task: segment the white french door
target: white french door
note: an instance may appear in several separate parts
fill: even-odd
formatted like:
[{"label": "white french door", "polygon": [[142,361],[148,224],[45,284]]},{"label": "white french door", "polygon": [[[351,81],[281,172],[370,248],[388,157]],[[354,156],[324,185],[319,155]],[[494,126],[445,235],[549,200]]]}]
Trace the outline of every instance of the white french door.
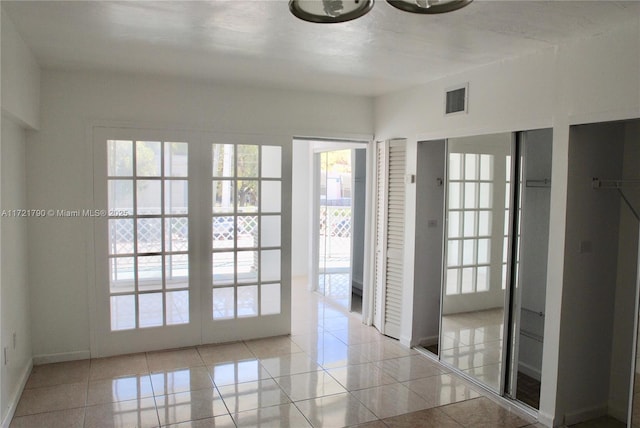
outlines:
[{"label": "white french door", "polygon": [[92,334],[92,357],[242,339],[289,333],[290,324],[290,142],[283,138],[233,134],[222,134],[95,127],[94,132],[94,233],[95,279]]}]

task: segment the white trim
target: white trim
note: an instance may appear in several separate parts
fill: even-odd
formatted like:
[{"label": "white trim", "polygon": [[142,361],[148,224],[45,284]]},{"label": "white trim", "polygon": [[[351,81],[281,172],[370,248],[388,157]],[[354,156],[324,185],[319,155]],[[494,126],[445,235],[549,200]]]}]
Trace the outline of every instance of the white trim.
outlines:
[{"label": "white trim", "polygon": [[190,125],[180,123],[161,121],[134,121],[104,120],[95,118],[87,120],[87,124],[90,128],[97,127],[148,130],[168,132],[198,132],[221,134],[267,136],[287,136],[290,140],[297,139],[336,140],[369,142],[373,140],[373,134],[348,133],[339,133],[341,137],[336,137],[337,133],[333,132],[329,134],[325,131],[319,130],[315,132],[309,130],[287,129],[280,129],[276,128],[270,129],[249,130],[236,128],[231,128],[209,127],[196,124]]},{"label": "white trim", "polygon": [[538,423],[543,425],[547,427],[553,427],[554,425],[554,418],[550,415],[546,413],[542,412],[538,412]]},{"label": "white trim", "polygon": [[370,141],[366,148],[365,209],[365,223],[364,244],[363,267],[362,306],[362,322],[366,325],[370,326],[373,322],[373,302],[372,298],[375,291],[375,284],[372,283],[372,269],[375,264],[373,257],[375,257],[373,246],[375,241],[375,234],[374,219],[372,205],[374,201],[375,159],[375,142]]},{"label": "white trim", "polygon": [[640,118],[640,109],[632,109],[611,110],[598,112],[569,115],[568,119],[569,121],[569,126],[605,122],[618,121],[636,119]]},{"label": "white trim", "polygon": [[33,365],[38,365],[63,362],[83,360],[91,358],[91,352],[88,350],[84,351],[79,351],[60,353],[51,354],[33,355]]},{"label": "white trim", "polygon": [[538,122],[524,122],[515,123],[506,127],[470,127],[466,128],[462,126],[451,129],[443,129],[417,134],[415,137],[417,142],[444,139],[479,136],[492,134],[509,133],[521,131],[525,131],[549,128],[555,129],[554,122],[545,120]]},{"label": "white trim", "polygon": [[22,374],[19,385],[15,392],[8,402],[7,413],[2,423],[2,428],[9,428],[15,413],[18,404],[32,370],[33,366],[33,359],[30,359]]}]

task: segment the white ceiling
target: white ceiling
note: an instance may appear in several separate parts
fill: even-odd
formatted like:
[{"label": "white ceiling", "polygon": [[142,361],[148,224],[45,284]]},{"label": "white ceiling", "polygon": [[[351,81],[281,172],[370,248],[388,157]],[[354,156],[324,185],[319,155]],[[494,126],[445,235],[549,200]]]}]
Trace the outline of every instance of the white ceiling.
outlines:
[{"label": "white ceiling", "polygon": [[598,34],[640,16],[640,1],[576,1],[476,0],[466,8],[444,15],[416,15],[396,10],[383,0],[378,0],[369,14],[357,20],[340,24],[315,24],[299,21],[289,13],[287,0],[141,1],[2,1],[2,5],[44,68],[106,70],[176,76],[251,85],[298,88],[365,95],[375,95],[419,84],[467,69],[555,45],[571,39]]}]

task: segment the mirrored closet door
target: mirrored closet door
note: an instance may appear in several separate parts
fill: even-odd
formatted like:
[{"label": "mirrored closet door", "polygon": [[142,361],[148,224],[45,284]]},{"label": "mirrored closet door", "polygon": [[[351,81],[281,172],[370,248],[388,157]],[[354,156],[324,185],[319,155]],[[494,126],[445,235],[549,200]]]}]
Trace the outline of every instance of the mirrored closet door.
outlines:
[{"label": "mirrored closet door", "polygon": [[439,351],[440,360],[491,390],[518,400],[534,408],[538,408],[544,317],[544,292],[546,283],[551,155],[551,130],[498,134],[448,139],[446,154],[446,182],[444,266],[442,293]]}]

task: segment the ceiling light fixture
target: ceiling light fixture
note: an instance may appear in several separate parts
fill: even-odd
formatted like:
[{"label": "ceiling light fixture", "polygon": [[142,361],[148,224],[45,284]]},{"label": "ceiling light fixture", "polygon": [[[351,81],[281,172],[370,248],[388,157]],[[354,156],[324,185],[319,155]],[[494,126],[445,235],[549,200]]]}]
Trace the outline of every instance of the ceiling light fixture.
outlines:
[{"label": "ceiling light fixture", "polygon": [[398,9],[412,13],[425,14],[437,14],[451,12],[459,9],[471,3],[474,0],[387,0],[387,2]]},{"label": "ceiling light fixture", "polygon": [[[297,17],[303,20],[316,23],[336,23],[349,21],[360,17],[371,11],[375,0],[290,0],[289,5],[290,11]],[[461,8],[472,2],[474,0],[386,0],[389,4],[396,8],[407,12],[423,14],[435,14],[451,12]]]}]

